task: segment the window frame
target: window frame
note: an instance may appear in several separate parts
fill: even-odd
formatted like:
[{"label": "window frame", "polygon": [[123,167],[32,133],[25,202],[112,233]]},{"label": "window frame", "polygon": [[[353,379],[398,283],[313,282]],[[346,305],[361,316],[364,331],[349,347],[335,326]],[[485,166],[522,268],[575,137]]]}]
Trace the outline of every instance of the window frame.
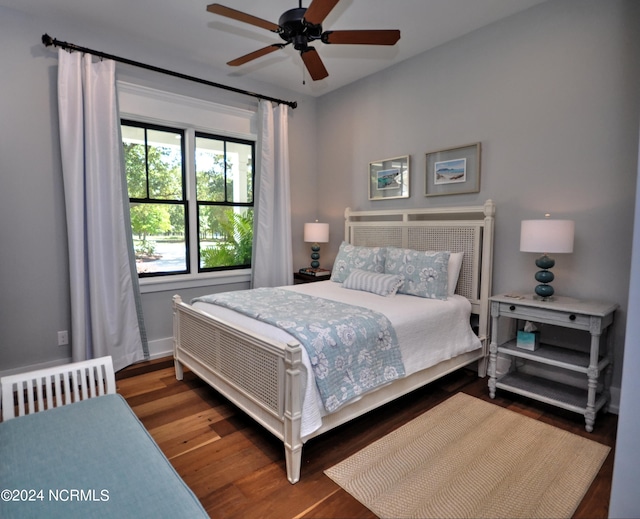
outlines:
[{"label": "window frame", "polygon": [[[145,157],[147,152],[146,148],[147,144],[147,130],[176,133],[181,135],[181,140],[180,145],[182,157],[181,166],[181,186],[182,196],[181,200],[172,200],[151,198],[148,196],[145,198],[129,197],[129,208],[133,203],[146,204],[175,205],[182,205],[185,220],[184,225],[185,243],[186,247],[185,252],[185,269],[178,271],[168,271],[145,273],[138,273],[138,279],[183,275],[191,273],[191,265],[190,258],[191,254],[189,205],[187,175],[185,137],[186,139],[186,130],[184,129],[160,125],[155,123],[149,123],[125,119],[121,119],[120,123],[121,125],[144,129],[145,133]],[[147,195],[149,195],[149,180],[148,161],[145,160],[147,190]]]},{"label": "window frame", "polygon": [[[198,138],[203,138],[224,141],[224,147],[225,164],[224,183],[224,201],[210,201],[200,200],[197,195],[197,176],[196,165],[194,162],[194,179],[196,183],[196,195],[194,199],[196,207],[196,218],[198,230],[198,239],[197,243],[198,255],[198,273],[246,269],[252,265],[240,265],[221,267],[207,267],[203,268],[201,265],[201,249],[199,237],[201,223],[200,220],[200,207],[228,207],[228,208],[241,207],[255,209],[255,165],[256,145],[255,141],[195,130],[194,135],[194,161],[195,159],[195,144]],[[251,202],[236,202],[228,200],[228,192],[226,164],[227,148],[227,143],[233,143],[247,145],[251,147],[251,156],[253,161],[251,174],[252,190],[252,195]]]},{"label": "window frame", "polygon": [[[186,162],[187,171],[194,171],[193,180],[187,172],[187,197],[190,221],[194,222],[196,203],[189,203],[196,199],[194,158],[195,142],[195,131],[233,138],[249,140],[255,143],[256,154],[258,149],[257,120],[257,107],[253,109],[238,108],[201,99],[134,84],[119,80],[117,82],[120,119],[136,121],[185,130]],[[198,255],[191,254],[190,260],[191,270],[189,274],[174,274],[167,276],[138,277],[141,293],[167,292],[182,289],[192,289],[225,285],[242,284],[248,287],[251,280],[251,268],[198,272]],[[198,228],[192,224],[189,228],[189,239],[192,244]],[[254,179],[259,168],[257,155],[254,161]],[[256,201],[256,190],[254,185],[254,208]]]}]

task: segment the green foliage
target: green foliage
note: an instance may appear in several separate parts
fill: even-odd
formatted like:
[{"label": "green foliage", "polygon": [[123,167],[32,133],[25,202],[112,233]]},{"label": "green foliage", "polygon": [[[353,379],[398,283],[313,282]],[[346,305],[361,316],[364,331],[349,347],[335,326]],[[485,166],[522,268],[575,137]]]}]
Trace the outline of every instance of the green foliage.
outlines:
[{"label": "green foliage", "polygon": [[155,255],[155,249],[156,245],[154,241],[143,241],[135,244],[135,257],[140,258],[151,257]]},{"label": "green foliage", "polygon": [[[182,200],[182,160],[180,154],[176,154],[176,150],[169,147],[154,145],[145,146],[141,144],[123,142],[123,147],[129,198],[165,200]],[[162,234],[170,231],[175,234],[183,234],[185,229],[184,220],[184,210],[182,205],[147,204],[131,204],[131,221],[133,234],[145,242],[148,236]]]},{"label": "green foliage", "polygon": [[168,207],[160,204],[132,204],[130,209],[132,230],[143,242],[147,240],[147,236],[161,234],[170,231],[172,228],[169,211]]},{"label": "green foliage", "polygon": [[[225,202],[225,168],[231,168],[231,163],[225,164],[224,155],[220,154],[200,152],[200,156],[209,158],[206,162],[211,164],[210,169],[206,170],[198,169],[196,173],[196,179],[197,199],[201,201],[220,202]],[[229,178],[226,182],[232,182]]]},{"label": "green foliage", "polygon": [[[128,188],[130,198],[147,198],[163,200],[182,200],[182,156],[170,147],[148,145],[145,152],[145,145],[124,142],[123,146]],[[147,171],[148,173],[148,186],[147,183]]]},{"label": "green foliage", "polygon": [[243,213],[237,213],[229,209],[224,212],[223,216],[218,222],[224,236],[225,240],[215,245],[201,249],[201,266],[204,268],[213,268],[217,267],[251,265],[251,259],[253,239],[253,210],[251,209]]}]

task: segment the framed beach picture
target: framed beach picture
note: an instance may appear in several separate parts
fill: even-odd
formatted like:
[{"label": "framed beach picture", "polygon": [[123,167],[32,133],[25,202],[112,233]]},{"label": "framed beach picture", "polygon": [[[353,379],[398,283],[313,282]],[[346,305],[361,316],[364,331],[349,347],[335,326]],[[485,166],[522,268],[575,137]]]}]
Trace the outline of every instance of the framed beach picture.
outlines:
[{"label": "framed beach picture", "polygon": [[470,193],[480,192],[480,168],[481,142],[469,145],[427,153],[426,158],[425,185],[425,196],[433,196]]},{"label": "framed beach picture", "polygon": [[369,165],[369,200],[377,200],[397,198],[409,198],[409,155],[399,157],[371,162]]}]

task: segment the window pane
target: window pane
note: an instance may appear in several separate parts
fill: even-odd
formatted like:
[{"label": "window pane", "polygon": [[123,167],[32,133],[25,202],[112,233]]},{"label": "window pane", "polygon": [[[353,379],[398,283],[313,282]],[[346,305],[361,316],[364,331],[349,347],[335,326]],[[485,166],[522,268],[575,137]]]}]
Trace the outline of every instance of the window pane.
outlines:
[{"label": "window pane", "polygon": [[226,156],[227,160],[227,201],[237,203],[251,203],[253,200],[253,186],[252,177],[253,173],[252,162],[252,146],[248,144],[232,142],[227,142]]},{"label": "window pane", "polygon": [[148,129],[147,134],[147,158],[149,178],[149,198],[161,200],[183,200],[182,179],[182,141],[180,132],[171,132]]},{"label": "window pane", "polygon": [[224,267],[243,266],[250,266],[253,237],[253,208],[235,208],[207,205],[199,205],[200,269],[212,269]]},{"label": "window pane", "polygon": [[148,198],[147,190],[146,175],[145,138],[145,133],[144,128],[139,128],[130,126],[122,125],[122,133],[125,165],[127,174],[128,194],[129,198]]},{"label": "window pane", "polygon": [[224,152],[224,141],[201,137],[196,137],[196,171],[197,179],[196,183],[197,191],[197,199],[201,201],[220,202],[225,202],[225,175]]},{"label": "window pane", "polygon": [[136,259],[137,273],[146,274],[170,272],[187,272],[187,256],[185,216],[185,206],[181,204],[132,203],[130,207],[132,232]]}]

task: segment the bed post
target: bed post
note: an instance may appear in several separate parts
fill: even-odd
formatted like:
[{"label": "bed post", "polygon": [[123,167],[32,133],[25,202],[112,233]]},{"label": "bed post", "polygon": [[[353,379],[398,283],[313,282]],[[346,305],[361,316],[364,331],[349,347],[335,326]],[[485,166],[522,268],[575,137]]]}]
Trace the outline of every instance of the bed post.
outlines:
[{"label": "bed post", "polygon": [[183,301],[179,295],[174,295],[172,299],[173,299],[173,345],[174,367],[177,380],[183,380],[184,372],[182,364],[178,361],[177,357],[179,340],[178,312],[178,305]]},{"label": "bed post", "polygon": [[478,363],[478,374],[480,378],[486,376],[487,370],[487,357],[489,352],[490,332],[490,318],[489,297],[491,296],[492,284],[493,247],[494,237],[494,224],[496,208],[495,203],[491,200],[487,200],[484,205],[484,224],[483,237],[482,260],[481,270],[482,274],[480,290],[480,303],[479,336],[482,342],[483,354],[482,358]]},{"label": "bed post", "polygon": [[302,351],[299,343],[288,343],[285,352],[285,393],[284,426],[284,441],[287,477],[290,483],[295,484],[300,478],[302,459],[301,425],[302,409],[302,388],[301,379]]},{"label": "bed post", "polygon": [[348,242],[349,243],[351,243],[351,236],[349,224],[350,224],[350,215],[351,211],[350,207],[346,207],[344,213],[344,220],[345,218],[344,226],[344,240]]}]

